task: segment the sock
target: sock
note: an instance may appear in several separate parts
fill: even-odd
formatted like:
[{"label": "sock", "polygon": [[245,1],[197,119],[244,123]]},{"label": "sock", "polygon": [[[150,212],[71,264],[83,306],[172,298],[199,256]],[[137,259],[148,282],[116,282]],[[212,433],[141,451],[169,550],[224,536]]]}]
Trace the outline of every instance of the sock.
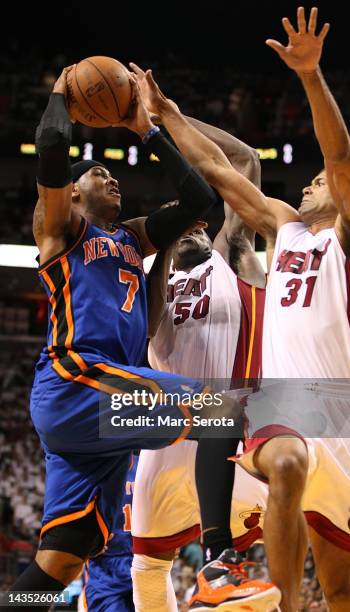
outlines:
[{"label": "sock", "polygon": [[203,538],[204,562],[206,563],[218,557],[225,548],[232,548],[232,536],[230,525],[231,507],[235,468],[235,464],[226,459],[236,453],[239,442],[238,438],[217,439],[213,438],[201,438],[198,443],[196,459],[196,482],[200,508]]},{"label": "sock", "polygon": [[[42,570],[35,560],[34,560],[20,576],[12,586],[10,591],[35,592],[41,591],[46,592],[57,591],[61,592],[67,587],[55,579]],[[11,606],[0,606],[3,612],[17,609],[22,610],[23,606],[9,605]],[[52,602],[48,602],[47,606],[40,606],[40,612],[48,611],[50,609]]]},{"label": "sock", "polygon": [[158,612],[176,612],[178,610],[175,593],[170,574],[173,562],[165,560],[153,558],[145,555],[134,554],[131,572],[133,583],[133,596],[135,608],[135,612],[143,612],[147,611]]}]

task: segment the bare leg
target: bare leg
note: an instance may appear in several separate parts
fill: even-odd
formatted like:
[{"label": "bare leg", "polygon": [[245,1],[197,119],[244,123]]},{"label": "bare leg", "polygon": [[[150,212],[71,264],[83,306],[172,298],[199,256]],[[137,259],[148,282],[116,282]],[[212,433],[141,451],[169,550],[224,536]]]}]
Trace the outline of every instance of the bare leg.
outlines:
[{"label": "bare leg", "polygon": [[317,571],[317,575],[329,606],[330,612],[346,612],[350,610],[350,552],[339,548],[327,540],[321,537],[311,526],[309,529],[311,543]]},{"label": "bare leg", "polygon": [[259,471],[269,479],[269,495],[267,509],[264,524],[264,539],[271,579],[280,589],[282,593],[281,612],[293,612],[297,611],[300,584],[302,578],[308,542],[306,522],[300,504],[306,481],[308,465],[307,450],[303,441],[297,438],[276,437],[270,440],[256,452],[255,464]]},{"label": "bare leg", "polygon": [[59,551],[49,550],[37,551],[35,560],[41,568],[44,571],[52,577],[66,585],[67,585],[77,577],[82,570],[84,561],[80,558],[72,554]]}]

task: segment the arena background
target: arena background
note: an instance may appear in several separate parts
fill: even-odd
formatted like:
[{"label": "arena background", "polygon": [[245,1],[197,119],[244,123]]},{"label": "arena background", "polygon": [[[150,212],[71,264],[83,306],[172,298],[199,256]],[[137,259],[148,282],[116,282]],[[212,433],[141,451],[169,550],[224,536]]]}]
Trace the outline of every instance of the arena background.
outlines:
[{"label": "arena background", "polygon": [[[63,67],[91,55],[110,55],[125,63],[135,61],[145,68],[150,67],[165,93],[176,100],[183,112],[229,131],[258,149],[261,157],[263,190],[266,194],[280,197],[297,207],[302,187],[323,165],[313,133],[310,111],[297,78],[263,42],[267,37],[286,41],[280,20],[285,14],[294,20],[298,4],[292,1],[260,1],[215,2],[206,9],[201,2],[152,3],[147,6],[72,2],[67,5],[36,2],[19,6],[13,2],[7,6],[8,16],[2,23],[0,48],[0,395],[0,591],[4,589],[28,563],[35,549],[39,532],[44,480],[42,455],[28,416],[28,401],[35,360],[44,341],[47,316],[46,301],[38,283],[32,251],[20,251],[6,245],[33,245],[31,218],[36,199],[34,132],[54,82]],[[73,146],[77,159],[93,157],[104,161],[120,182],[124,219],[149,213],[163,202],[176,196],[158,163],[147,157],[137,136],[123,129],[92,129],[76,124],[73,129]],[[330,21],[331,29],[326,42],[322,67],[348,124],[350,108],[349,46],[345,2],[319,2],[319,23]],[[180,609],[184,610],[200,554],[199,544],[181,554],[174,571]],[[313,570],[313,561],[308,556],[299,610],[326,610]],[[208,219],[210,235],[214,235],[222,222],[222,217]],[[259,546],[253,554],[263,559],[260,575],[265,573],[263,552]],[[257,239],[257,250],[264,250],[263,240]],[[308,10],[313,4],[308,2],[303,4]]]}]

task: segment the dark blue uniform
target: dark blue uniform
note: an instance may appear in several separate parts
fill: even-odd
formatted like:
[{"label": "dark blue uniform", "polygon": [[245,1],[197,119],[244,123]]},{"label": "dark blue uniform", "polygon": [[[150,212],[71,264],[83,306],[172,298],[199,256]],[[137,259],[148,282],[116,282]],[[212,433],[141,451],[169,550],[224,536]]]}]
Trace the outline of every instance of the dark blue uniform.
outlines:
[{"label": "dark blue uniform", "polygon": [[128,471],[122,510],[119,514],[114,533],[112,538],[109,542],[107,552],[89,561],[85,573],[85,580],[84,601],[86,609],[96,612],[134,612],[134,607],[132,593],[131,567],[132,561],[131,513],[133,489],[136,473],[138,457],[134,456],[132,467]]},{"label": "dark blue uniform", "polygon": [[[121,504],[125,481],[132,450],[142,448],[161,448],[173,442],[184,433],[182,426],[168,428],[161,438],[145,436],[145,424],[129,427],[116,427],[111,436],[105,433],[111,418],[111,395],[117,393],[123,396],[136,390],[151,394],[163,392],[184,395],[202,392],[203,385],[190,379],[154,371],[148,368],[138,367],[144,358],[147,330],[146,286],[142,263],[142,252],[136,235],[126,227],[119,226],[114,233],[109,233],[83,220],[76,243],[39,268],[40,277],[50,302],[47,345],[42,352],[37,366],[31,398],[31,415],[45,451],[47,475],[42,536],[53,526],[81,518],[94,510],[105,543],[114,529],[117,511]],[[157,415],[182,418],[184,410],[180,403],[156,404],[151,413],[143,406],[133,404],[122,408],[116,415],[133,418],[150,413],[157,424]]]}]

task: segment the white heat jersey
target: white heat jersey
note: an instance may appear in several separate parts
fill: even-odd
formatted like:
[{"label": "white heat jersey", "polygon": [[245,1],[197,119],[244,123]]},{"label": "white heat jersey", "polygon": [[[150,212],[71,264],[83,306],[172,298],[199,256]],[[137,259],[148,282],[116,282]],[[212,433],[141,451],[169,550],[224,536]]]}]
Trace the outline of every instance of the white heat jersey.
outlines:
[{"label": "white heat jersey", "polygon": [[213,249],[211,258],[198,265],[188,273],[179,271],[169,280],[168,291],[168,298],[166,309],[155,337],[150,341],[148,356],[150,364],[154,369],[172,372],[210,381],[214,379],[225,379],[230,385],[240,329],[241,313],[241,300],[236,275],[217,251]]},{"label": "white heat jersey", "polygon": [[350,262],[345,255],[333,228],[323,230],[314,235],[309,232],[305,224],[298,222],[284,224],[278,233],[266,295],[263,338],[263,378],[350,378],[350,328],[349,323],[350,309],[348,292],[350,287]]},{"label": "white heat jersey", "polygon": [[[149,362],[153,368],[203,379],[215,386],[219,384],[221,389],[230,387],[232,376],[239,381],[245,377],[258,377],[261,369],[261,343],[265,290],[256,288],[239,279],[217,251],[213,250],[211,258],[196,267],[189,273],[177,272],[169,282],[166,309],[157,332],[149,346]],[[132,532],[134,539],[134,552],[151,555],[160,550],[169,550],[186,544],[199,536],[199,510],[194,477],[197,442],[185,440],[177,445],[158,450],[141,450],[134,490],[132,517]],[[238,465],[236,473],[231,518],[232,533],[238,540],[234,543],[244,549],[261,537],[261,523],[267,501],[267,486],[245,473]]]}]

